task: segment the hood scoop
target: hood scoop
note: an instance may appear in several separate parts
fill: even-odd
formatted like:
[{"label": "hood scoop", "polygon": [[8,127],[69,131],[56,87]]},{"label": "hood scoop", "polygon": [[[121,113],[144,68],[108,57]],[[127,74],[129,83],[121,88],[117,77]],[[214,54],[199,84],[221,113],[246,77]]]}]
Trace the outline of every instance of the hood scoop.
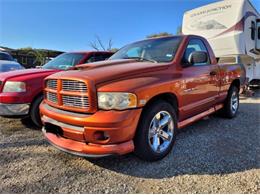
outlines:
[{"label": "hood scoop", "polygon": [[96,68],[100,68],[108,66],[119,65],[120,65],[136,62],[136,60],[132,59],[125,59],[121,60],[122,59],[118,60],[109,60],[97,62],[80,65],[78,65],[74,68],[77,70],[83,70]]}]

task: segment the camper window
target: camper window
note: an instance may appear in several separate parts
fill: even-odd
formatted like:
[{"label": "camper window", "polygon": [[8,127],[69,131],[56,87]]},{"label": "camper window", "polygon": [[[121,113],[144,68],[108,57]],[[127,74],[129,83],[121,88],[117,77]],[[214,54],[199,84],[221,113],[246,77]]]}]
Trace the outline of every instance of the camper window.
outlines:
[{"label": "camper window", "polygon": [[256,30],[255,26],[255,22],[253,20],[251,23],[251,39],[254,40],[255,40],[255,28]]},{"label": "camper window", "polygon": [[218,63],[221,64],[236,64],[238,60],[237,61],[237,57],[233,56],[223,56],[218,58]]},{"label": "camper window", "polygon": [[258,40],[260,40],[260,27],[258,27]]}]

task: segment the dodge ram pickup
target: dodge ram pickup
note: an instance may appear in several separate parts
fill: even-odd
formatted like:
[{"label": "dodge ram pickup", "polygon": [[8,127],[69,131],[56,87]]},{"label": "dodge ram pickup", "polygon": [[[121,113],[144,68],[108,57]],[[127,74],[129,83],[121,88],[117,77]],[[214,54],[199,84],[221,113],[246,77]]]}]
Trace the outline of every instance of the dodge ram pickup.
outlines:
[{"label": "dodge ram pickup", "polygon": [[106,61],[77,66],[74,70],[53,74],[45,79],[44,100],[40,106],[41,117],[43,124],[43,134],[49,142],[59,149],[73,154],[90,157],[98,157],[116,154],[120,155],[133,152],[141,159],[151,161],[162,159],[170,152],[175,142],[177,130],[217,111],[221,112],[225,117],[232,118],[236,116],[239,108],[239,93],[245,82],[245,70],[241,64],[218,64],[210,45],[203,37],[192,35],[183,35],[181,36],[163,37],[144,40],[127,45],[121,49]]},{"label": "dodge ram pickup", "polygon": [[9,117],[20,117],[29,116],[34,124],[38,126],[42,126],[39,111],[39,106],[43,98],[43,85],[42,85],[44,78],[54,73],[64,70],[66,70],[76,65],[95,61],[99,61],[104,60],[110,57],[114,53],[108,52],[68,52],[60,55],[52,60],[46,64],[42,68],[34,69],[20,70],[9,72],[4,73],[0,73],[0,116]]}]

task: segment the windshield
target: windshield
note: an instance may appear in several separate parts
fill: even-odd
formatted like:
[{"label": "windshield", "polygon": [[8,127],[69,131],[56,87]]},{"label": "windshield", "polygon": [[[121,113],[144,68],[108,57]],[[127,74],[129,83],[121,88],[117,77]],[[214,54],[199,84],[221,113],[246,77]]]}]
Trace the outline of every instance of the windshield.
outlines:
[{"label": "windshield", "polygon": [[49,62],[44,65],[43,68],[46,69],[50,69],[67,70],[69,68],[79,64],[79,63],[82,59],[84,56],[84,54],[74,53],[65,53],[58,56]]},{"label": "windshield", "polygon": [[14,61],[13,57],[10,55],[6,53],[1,53],[0,51],[0,60],[13,61]]},{"label": "windshield", "polygon": [[168,62],[172,61],[174,57],[179,45],[181,41],[181,37],[164,37],[166,38],[150,39],[130,44],[126,46],[119,50],[119,51],[109,58],[110,60],[123,59],[135,59],[143,61],[160,62]]},{"label": "windshield", "polygon": [[0,66],[0,72],[6,72],[14,70],[17,70],[24,69],[24,67],[18,64],[3,64],[1,65]]}]

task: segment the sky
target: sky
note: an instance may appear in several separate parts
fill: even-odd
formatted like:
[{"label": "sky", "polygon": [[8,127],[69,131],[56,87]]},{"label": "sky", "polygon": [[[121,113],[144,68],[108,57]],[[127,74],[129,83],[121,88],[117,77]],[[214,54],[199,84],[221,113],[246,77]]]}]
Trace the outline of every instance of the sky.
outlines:
[{"label": "sky", "polygon": [[[0,0],[0,45],[13,48],[17,48],[28,47],[50,49],[64,51],[91,50],[89,43],[94,40],[97,34],[106,45],[109,39],[113,39],[113,48],[119,48],[129,43],[139,40],[144,39],[147,35],[160,32],[167,32],[175,34],[182,21],[183,13],[188,10],[205,5],[209,3],[216,2],[216,0],[106,0],[17,0]],[[250,0],[258,11],[260,10],[260,0]]]}]

